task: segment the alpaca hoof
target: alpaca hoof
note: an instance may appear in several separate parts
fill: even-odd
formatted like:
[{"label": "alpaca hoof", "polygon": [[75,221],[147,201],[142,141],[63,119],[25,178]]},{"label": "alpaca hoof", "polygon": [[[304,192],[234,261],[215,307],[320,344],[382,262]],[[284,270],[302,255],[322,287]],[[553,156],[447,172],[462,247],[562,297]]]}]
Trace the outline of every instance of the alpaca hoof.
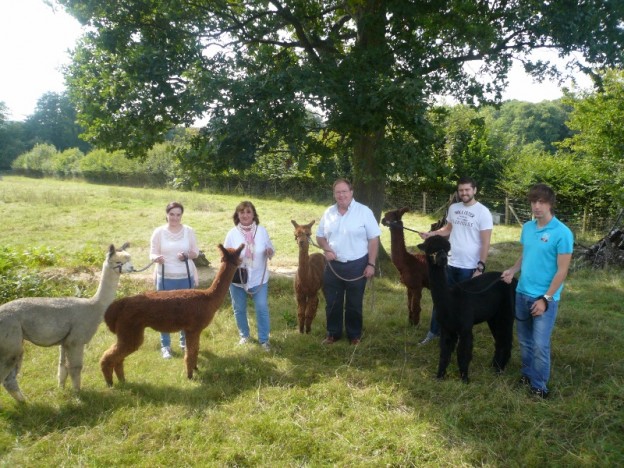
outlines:
[{"label": "alpaca hoof", "polygon": [[21,403],[24,403],[26,400],[24,396],[20,390],[15,390],[13,391],[9,391],[10,395],[17,401]]},{"label": "alpaca hoof", "polygon": [[468,376],[461,376],[461,379],[464,384],[468,384],[470,381]]}]

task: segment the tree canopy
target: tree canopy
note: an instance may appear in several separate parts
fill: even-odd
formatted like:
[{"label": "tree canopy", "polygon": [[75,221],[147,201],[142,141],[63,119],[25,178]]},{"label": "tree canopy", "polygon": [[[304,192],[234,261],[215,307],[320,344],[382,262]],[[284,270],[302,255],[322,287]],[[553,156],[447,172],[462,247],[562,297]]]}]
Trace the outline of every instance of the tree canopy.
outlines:
[{"label": "tree canopy", "polygon": [[[339,145],[349,158],[348,173],[356,184],[356,197],[369,204],[378,215],[382,209],[385,179],[394,167],[409,167],[415,172],[426,170],[427,151],[433,137],[426,115],[437,95],[450,95],[468,104],[499,100],[512,62],[520,59],[527,71],[537,76],[560,73],[551,65],[528,57],[533,49],[556,48],[562,56],[579,51],[595,68],[622,64],[624,3],[607,0],[563,0],[555,2],[448,0],[433,1],[411,0],[242,0],[238,1],[130,0],[104,3],[98,0],[56,0],[90,29],[75,51],[66,75],[82,123],[91,141],[112,150],[124,147],[129,153],[141,155],[175,125],[191,125],[200,117],[208,122],[194,144],[195,165],[206,161],[215,166],[247,168],[260,154],[282,153],[300,163],[312,155],[322,155]],[[317,136],[338,135],[330,141]],[[582,68],[583,64],[572,62],[571,67]]]}]

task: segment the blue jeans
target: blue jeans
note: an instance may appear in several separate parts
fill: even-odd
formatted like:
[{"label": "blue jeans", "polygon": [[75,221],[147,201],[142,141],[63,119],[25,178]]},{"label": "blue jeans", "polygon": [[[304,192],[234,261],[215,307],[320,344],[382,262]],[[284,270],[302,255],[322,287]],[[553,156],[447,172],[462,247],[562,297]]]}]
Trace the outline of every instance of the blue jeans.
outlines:
[{"label": "blue jeans", "polygon": [[[473,275],[476,269],[467,269],[459,268],[447,265],[446,271],[447,281],[449,287],[453,285],[470,279]],[[437,316],[436,311],[434,306],[432,312],[429,332],[436,336],[440,336],[440,326],[437,320]]]},{"label": "blue jeans", "polygon": [[343,308],[344,310],[344,325],[347,337],[350,340],[361,338],[363,325],[363,299],[367,281],[365,277],[355,281],[346,281],[337,277],[337,275],[345,279],[357,278],[362,276],[368,262],[368,255],[359,259],[343,263],[335,261],[330,262],[335,274],[329,266],[324,269],[323,286],[323,291],[326,303],[327,335],[337,339],[341,338],[343,331]]},{"label": "blue jeans", "polygon": [[554,300],[548,303],[548,308],[542,316],[533,317],[530,313],[530,309],[536,298],[516,292],[516,330],[521,354],[522,374],[530,379],[531,387],[548,392],[547,385],[550,374],[550,341],[558,310],[558,302]]},{"label": "blue jeans", "polygon": [[241,287],[230,285],[230,294],[236,322],[239,332],[240,338],[248,338],[250,334],[247,313],[247,301],[249,297],[253,300],[256,316],[258,339],[260,343],[265,343],[269,341],[270,329],[270,321],[268,303],[268,282],[249,289],[253,296],[248,296],[247,292]]},{"label": "blue jeans", "polygon": [[[163,281],[157,281],[156,288],[157,291],[166,290],[170,290],[189,289],[189,282],[188,278],[178,279],[170,279],[164,278],[164,289],[163,286]],[[169,333],[160,333],[161,347],[171,347],[171,341]],[[180,337],[179,341],[181,349],[185,347],[185,336],[184,331],[180,331]]]}]

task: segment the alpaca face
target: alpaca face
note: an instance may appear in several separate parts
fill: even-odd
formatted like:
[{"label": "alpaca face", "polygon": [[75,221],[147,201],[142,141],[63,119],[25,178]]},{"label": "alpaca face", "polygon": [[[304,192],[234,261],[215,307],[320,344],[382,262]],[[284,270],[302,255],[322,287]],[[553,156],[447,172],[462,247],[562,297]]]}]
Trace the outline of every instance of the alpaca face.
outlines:
[{"label": "alpaca face", "polygon": [[391,228],[389,229],[398,228],[402,228],[403,224],[402,221],[402,217],[405,213],[409,211],[409,208],[405,207],[403,208],[386,212],[384,216],[381,221],[382,225]]},{"label": "alpaca face", "polygon": [[303,247],[307,245],[311,242],[312,231],[311,229],[315,221],[311,221],[311,222],[305,225],[301,225],[297,224],[293,219],[291,222],[295,228],[294,235],[295,235],[295,239],[299,247]]},{"label": "alpaca face", "polygon": [[439,236],[433,236],[426,239],[423,243],[418,245],[419,249],[425,252],[428,264],[435,265],[441,267],[445,267],[448,262],[448,254],[450,250],[450,243],[445,237]]},{"label": "alpaca face", "polygon": [[131,262],[131,255],[124,250],[130,245],[126,243],[119,249],[115,249],[115,247],[111,244],[109,248],[109,252],[107,255],[107,261],[110,267],[120,273],[128,273],[134,270],[133,266]]}]

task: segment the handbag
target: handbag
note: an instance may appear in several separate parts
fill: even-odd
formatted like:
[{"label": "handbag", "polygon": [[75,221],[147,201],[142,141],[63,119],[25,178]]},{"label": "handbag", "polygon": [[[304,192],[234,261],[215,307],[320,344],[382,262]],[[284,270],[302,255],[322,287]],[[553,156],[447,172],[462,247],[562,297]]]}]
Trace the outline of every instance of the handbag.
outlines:
[{"label": "handbag", "polygon": [[232,283],[239,284],[246,284],[248,280],[248,271],[247,269],[243,267],[239,267],[236,271],[233,278]]}]

